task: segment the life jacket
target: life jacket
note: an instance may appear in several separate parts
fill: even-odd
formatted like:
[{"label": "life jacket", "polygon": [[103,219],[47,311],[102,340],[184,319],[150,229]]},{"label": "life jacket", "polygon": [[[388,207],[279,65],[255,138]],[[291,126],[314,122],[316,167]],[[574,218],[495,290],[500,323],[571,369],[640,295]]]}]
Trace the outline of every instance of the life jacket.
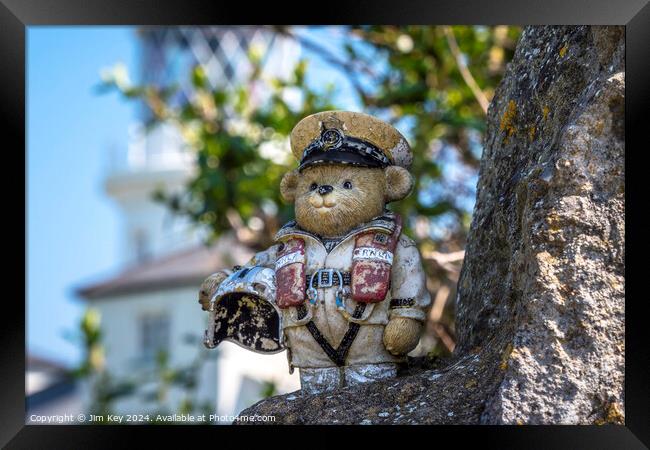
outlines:
[{"label": "life jacket", "polygon": [[[351,298],[357,302],[364,303],[375,303],[384,300],[390,286],[390,278],[395,248],[401,232],[402,224],[400,215],[390,215],[394,225],[392,233],[370,230],[358,234],[355,239],[355,246],[353,252],[351,274]],[[305,300],[306,296],[305,241],[301,238],[292,236],[282,242],[278,251],[275,268],[276,274],[276,303],[281,308],[286,308],[300,306]]]}]

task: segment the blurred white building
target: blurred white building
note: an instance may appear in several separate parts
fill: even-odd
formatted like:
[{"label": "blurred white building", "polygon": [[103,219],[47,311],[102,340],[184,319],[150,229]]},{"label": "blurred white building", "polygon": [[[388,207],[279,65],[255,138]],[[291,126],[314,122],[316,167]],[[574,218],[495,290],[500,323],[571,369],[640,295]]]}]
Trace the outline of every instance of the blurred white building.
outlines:
[{"label": "blurred white building", "polygon": [[[153,192],[161,187],[168,192],[180,192],[194,170],[192,157],[173,128],[161,126],[146,134],[138,124],[131,131],[130,144],[126,155],[115,155],[105,183],[107,192],[118,207],[121,223],[123,270],[116,275],[82,287],[77,292],[89,305],[100,313],[107,372],[119,377],[129,377],[150,372],[155,365],[156,354],[162,349],[167,353],[171,367],[188,366],[206,353],[202,343],[202,335],[206,325],[207,313],[202,311],[197,301],[198,288],[203,279],[220,268],[228,268],[248,260],[253,252],[228,235],[209,248],[202,244],[202,230],[173,215],[166,207],[152,199]],[[231,83],[238,78],[246,76],[250,67],[246,53],[253,48],[264,55],[264,70],[279,77],[297,60],[300,49],[293,41],[281,38],[258,27],[154,27],[139,30],[142,55],[141,79],[146,83],[166,84],[179,81],[181,89],[174,100],[180,102],[192,95],[191,83],[185,81],[192,65],[201,64],[213,86]],[[262,398],[266,383],[272,382],[281,393],[300,389],[297,374],[289,375],[286,354],[260,355],[226,342],[213,351],[219,355],[202,363],[193,400],[197,404],[210,403],[218,415],[233,415]],[[117,413],[142,413],[151,411],[155,404],[146,396],[153,397],[154,382],[140,385],[136,393],[118,401],[115,406]],[[166,402],[175,413],[185,394],[180,387],[169,390]],[[141,114],[143,122],[148,118],[144,108]]]}]

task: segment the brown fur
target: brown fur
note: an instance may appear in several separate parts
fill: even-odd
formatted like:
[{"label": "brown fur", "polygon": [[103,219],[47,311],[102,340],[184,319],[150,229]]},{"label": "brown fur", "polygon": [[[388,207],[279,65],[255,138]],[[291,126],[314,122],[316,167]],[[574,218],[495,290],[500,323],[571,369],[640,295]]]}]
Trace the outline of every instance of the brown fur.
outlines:
[{"label": "brown fur", "polygon": [[399,166],[389,166],[384,169],[387,189],[386,190],[386,202],[397,201],[402,199],[409,195],[410,192],[414,185],[412,177],[408,171],[404,168]]},{"label": "brown fur", "polygon": [[[295,211],[296,221],[303,229],[322,236],[331,237],[341,236],[356,226],[368,221],[381,214],[386,203],[404,198],[411,190],[413,183],[409,172],[399,166],[390,166],[384,169],[331,164],[315,166],[306,169],[301,173],[294,171],[287,173],[281,183],[281,192],[286,201],[295,202]],[[318,190],[311,190],[310,187],[313,183],[332,186],[333,191],[325,195],[318,194]],[[352,183],[352,189],[345,189],[344,184],[347,180]]]},{"label": "brown fur", "polygon": [[383,340],[385,348],[393,355],[403,355],[413,350],[418,344],[422,329],[422,325],[419,321],[412,319],[400,317],[396,317],[389,321],[384,330]]}]

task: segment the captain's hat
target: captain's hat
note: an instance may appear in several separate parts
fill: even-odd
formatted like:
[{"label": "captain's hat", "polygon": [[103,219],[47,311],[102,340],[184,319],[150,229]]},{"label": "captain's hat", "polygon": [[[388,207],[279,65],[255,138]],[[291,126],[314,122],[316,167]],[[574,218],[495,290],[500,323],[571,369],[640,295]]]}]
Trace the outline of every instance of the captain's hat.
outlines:
[{"label": "captain's hat", "polygon": [[290,136],[292,154],[300,161],[299,171],[317,164],[334,163],[383,168],[390,165],[396,165],[409,169],[412,162],[412,154],[409,144],[399,131],[388,123],[363,113],[343,111],[325,111],[305,117],[293,129]]}]

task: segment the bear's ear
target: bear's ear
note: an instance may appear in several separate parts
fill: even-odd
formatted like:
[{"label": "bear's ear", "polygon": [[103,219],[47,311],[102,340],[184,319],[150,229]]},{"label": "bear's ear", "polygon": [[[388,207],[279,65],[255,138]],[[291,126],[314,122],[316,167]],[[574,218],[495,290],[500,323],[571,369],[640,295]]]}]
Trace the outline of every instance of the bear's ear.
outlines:
[{"label": "bear's ear", "polygon": [[285,201],[292,203],[294,202],[297,187],[300,175],[296,169],[285,174],[282,179],[280,184],[280,188],[281,194]]},{"label": "bear's ear", "polygon": [[384,170],[386,181],[386,202],[396,201],[405,198],[410,192],[413,187],[413,179],[410,173],[404,168],[400,166],[387,166]]}]

